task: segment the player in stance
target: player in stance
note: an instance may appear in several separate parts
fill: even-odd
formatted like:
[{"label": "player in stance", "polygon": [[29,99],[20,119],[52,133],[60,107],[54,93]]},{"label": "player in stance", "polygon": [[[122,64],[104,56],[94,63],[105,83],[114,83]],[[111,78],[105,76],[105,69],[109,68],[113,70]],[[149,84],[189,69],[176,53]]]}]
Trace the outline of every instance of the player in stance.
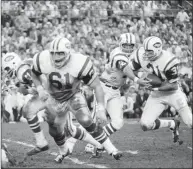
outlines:
[{"label": "player in stance", "polygon": [[[77,120],[98,142],[102,144],[109,154],[118,160],[122,155],[114,146],[109,139],[104,131],[101,126],[94,123],[88,108],[86,101],[84,97],[80,92],[80,83],[83,82],[91,87],[95,90],[96,97],[98,104],[97,112],[99,117],[106,120],[104,104],[104,97],[102,89],[97,75],[93,68],[93,64],[88,57],[79,53],[75,53],[71,52],[71,44],[69,40],[63,37],[54,39],[51,43],[49,50],[45,50],[35,55],[33,59],[33,63],[32,74],[33,80],[37,88],[40,98],[45,101],[48,106],[49,112],[56,115],[54,125],[57,126],[57,129],[61,136],[56,138],[61,142],[65,135],[63,131],[66,119],[67,119],[67,112],[70,111],[74,114]],[[48,86],[44,88],[42,87],[40,77],[43,73],[47,76]]]},{"label": "player in stance", "polygon": [[[26,154],[29,156],[34,155],[40,152],[44,151],[48,149],[48,144],[40,127],[40,123],[37,114],[39,111],[46,108],[46,104],[39,99],[38,94],[36,90],[33,86],[33,82],[31,76],[32,60],[28,59],[29,60],[22,61],[18,55],[14,53],[7,53],[3,59],[3,70],[9,69],[9,75],[14,74],[18,82],[17,85],[19,86],[18,90],[25,95],[24,97],[25,101],[22,106],[22,114],[27,120],[30,127],[33,132],[36,139],[36,147],[31,150]],[[76,139],[82,140],[92,144],[96,146],[97,148],[102,149],[102,145],[98,142],[88,133],[81,127],[76,127],[72,122],[72,116],[71,112],[67,112],[67,118],[65,126],[65,135],[66,137],[61,144],[61,142],[57,140],[57,129],[54,125],[55,116],[47,111],[46,112],[46,119],[49,126],[49,133],[54,139],[59,148],[59,152],[63,154],[63,158],[72,152]],[[46,148],[40,147],[42,143],[46,142]],[[61,159],[57,157],[55,160],[57,162],[61,162]]]},{"label": "player in stance", "polygon": [[135,81],[139,78],[133,74],[133,71],[137,71],[141,68],[146,72],[153,74],[159,77],[162,81],[161,87],[155,88],[152,87],[152,91],[146,103],[140,122],[143,131],[154,130],[165,127],[169,127],[173,132],[174,142],[179,142],[179,131],[178,131],[180,123],[178,120],[167,120],[159,119],[159,115],[162,113],[165,108],[165,105],[169,105],[175,108],[178,112],[184,122],[188,127],[192,128],[192,114],[190,108],[188,107],[187,100],[185,95],[182,91],[179,85],[178,80],[178,67],[179,63],[176,57],[171,53],[162,49],[162,42],[160,38],[152,36],[145,39],[142,47],[136,50],[133,54],[132,58],[133,58],[125,68],[125,70],[130,78]]},{"label": "player in stance", "polygon": [[[111,53],[110,55],[110,59],[109,63],[105,66],[105,70],[102,74],[100,78],[101,82],[105,95],[105,100],[107,112],[111,118],[111,122],[103,127],[107,135],[109,136],[115,132],[121,129],[124,123],[123,116],[123,104],[121,98],[120,91],[120,87],[125,84],[125,83],[127,76],[124,71],[125,66],[129,63],[129,58],[135,47],[135,36],[131,33],[125,33],[120,36],[120,38],[119,47],[115,48]],[[140,84],[145,85],[149,82],[140,78],[137,82]]]}]

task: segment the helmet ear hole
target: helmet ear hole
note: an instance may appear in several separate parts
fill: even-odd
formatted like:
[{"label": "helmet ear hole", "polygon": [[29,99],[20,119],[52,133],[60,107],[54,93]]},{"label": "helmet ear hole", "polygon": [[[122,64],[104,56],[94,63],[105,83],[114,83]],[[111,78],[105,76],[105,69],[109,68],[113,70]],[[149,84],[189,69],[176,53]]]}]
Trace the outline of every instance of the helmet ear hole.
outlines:
[{"label": "helmet ear hole", "polygon": [[10,67],[5,67],[4,70],[8,72],[10,69]]}]

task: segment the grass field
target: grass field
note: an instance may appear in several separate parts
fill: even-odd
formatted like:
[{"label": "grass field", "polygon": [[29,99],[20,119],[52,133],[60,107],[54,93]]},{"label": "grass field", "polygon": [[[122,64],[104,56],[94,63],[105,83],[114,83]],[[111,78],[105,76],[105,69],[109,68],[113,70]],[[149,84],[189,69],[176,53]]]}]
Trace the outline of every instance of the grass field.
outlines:
[{"label": "grass field", "polygon": [[[17,164],[17,168],[23,167],[26,168],[30,167],[37,168],[44,168],[48,167],[55,168],[192,168],[192,130],[187,128],[183,122],[181,123],[180,130],[180,137],[185,142],[181,145],[173,143],[171,131],[168,129],[162,129],[155,131],[143,132],[140,127],[136,119],[125,120],[125,124],[123,128],[111,137],[112,141],[120,151],[123,151],[123,157],[118,161],[115,160],[105,152],[101,158],[89,158],[91,154],[86,154],[84,151],[84,147],[86,143],[78,141],[76,145],[72,155],[65,159],[62,164],[56,164],[54,161],[57,152],[57,148],[53,140],[48,133],[48,127],[46,123],[42,123],[42,127],[50,145],[50,150],[31,157],[28,157],[28,159],[22,163]],[[5,123],[2,126],[2,142],[7,144],[9,150],[13,155],[17,161],[22,161],[26,152],[31,149],[31,148],[35,142],[32,131],[31,131],[26,123],[9,124]]]}]

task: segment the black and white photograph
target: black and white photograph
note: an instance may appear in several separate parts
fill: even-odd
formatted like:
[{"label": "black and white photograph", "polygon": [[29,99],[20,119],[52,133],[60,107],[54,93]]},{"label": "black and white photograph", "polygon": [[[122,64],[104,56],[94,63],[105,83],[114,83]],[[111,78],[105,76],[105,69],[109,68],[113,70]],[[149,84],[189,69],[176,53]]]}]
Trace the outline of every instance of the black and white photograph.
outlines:
[{"label": "black and white photograph", "polygon": [[94,1],[70,0],[1,0],[1,149],[1,168],[121,168],[192,168],[192,49],[192,19],[193,3],[189,0],[161,0],[153,1],[127,0],[123,1],[103,0]]}]

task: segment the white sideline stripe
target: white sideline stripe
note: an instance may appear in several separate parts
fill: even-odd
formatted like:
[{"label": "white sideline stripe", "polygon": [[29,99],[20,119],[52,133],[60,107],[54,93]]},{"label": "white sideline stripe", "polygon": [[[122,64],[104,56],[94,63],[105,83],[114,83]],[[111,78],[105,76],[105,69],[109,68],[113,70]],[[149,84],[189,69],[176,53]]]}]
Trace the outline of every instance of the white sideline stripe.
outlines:
[{"label": "white sideline stripe", "polygon": [[191,150],[192,150],[192,147],[186,147]]},{"label": "white sideline stripe", "polygon": [[[109,168],[103,165],[89,163],[82,161],[81,161],[76,158],[65,157],[65,159],[67,159],[71,161],[76,164],[86,165],[91,167],[98,168]],[[27,147],[35,147],[34,145],[23,142],[10,140],[11,139],[1,139],[7,142],[14,143],[26,146]],[[58,154],[55,152],[48,152],[50,151],[46,152],[51,155],[55,156]]]},{"label": "white sideline stripe", "polygon": [[125,150],[127,151],[123,151],[121,152],[129,153],[134,155],[138,154],[138,150],[133,151],[131,150]]}]

